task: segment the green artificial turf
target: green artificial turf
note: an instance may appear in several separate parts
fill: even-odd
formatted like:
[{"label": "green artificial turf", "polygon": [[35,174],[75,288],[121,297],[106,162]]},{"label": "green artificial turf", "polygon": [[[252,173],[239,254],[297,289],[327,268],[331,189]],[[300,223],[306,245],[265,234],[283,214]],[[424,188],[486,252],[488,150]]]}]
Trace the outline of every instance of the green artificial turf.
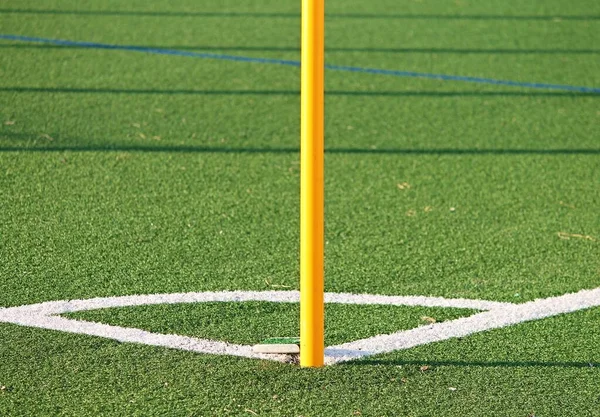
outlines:
[{"label": "green artificial turf", "polygon": [[[299,69],[293,67],[0,40],[0,307],[56,300],[189,291],[298,289],[299,169]],[[333,71],[326,71],[326,291],[475,298],[519,303],[600,286],[600,95]],[[210,356],[0,324],[0,415],[172,415],[435,416],[600,416],[598,308],[316,370],[239,358]],[[331,64],[600,88],[600,3],[591,0],[471,1],[327,0],[327,62]],[[0,32],[6,34],[292,60],[299,60],[300,1],[144,1],[4,0],[0,6]],[[82,313],[168,333],[200,329],[177,320],[183,313],[195,315],[212,306],[143,307]],[[339,311],[340,333],[327,335],[336,340],[418,325],[421,313],[411,309],[386,310],[384,322],[353,320],[375,306]],[[262,306],[261,315],[245,329],[249,341],[269,316]],[[294,331],[293,312],[274,331]],[[220,325],[214,337],[234,329],[236,320]]]},{"label": "green artificial turf", "polygon": [[600,403],[600,362],[597,355],[600,339],[593,329],[600,319],[600,308],[591,310],[412,349],[363,361],[317,369],[300,369],[291,365],[183,352],[5,325],[0,325],[3,336],[13,342],[0,344],[0,353],[3,359],[1,383],[7,388],[0,395],[0,409],[4,415],[187,415],[191,416],[220,415],[241,416],[255,414],[273,416],[305,415],[312,416],[364,415],[387,416],[405,415],[414,416],[598,416]]},{"label": "green artificial turf", "polygon": [[[159,305],[106,309],[69,313],[64,316],[82,320],[98,322],[126,327],[142,328],[157,333],[171,333],[243,344],[256,344],[271,337],[282,336],[292,337],[300,334],[299,318],[300,314],[299,304],[259,302],[227,303],[214,303],[185,304],[175,305]],[[389,334],[402,330],[470,315],[473,310],[398,306],[360,305],[327,304],[325,318],[326,333],[325,345],[334,345],[382,334]]]}]

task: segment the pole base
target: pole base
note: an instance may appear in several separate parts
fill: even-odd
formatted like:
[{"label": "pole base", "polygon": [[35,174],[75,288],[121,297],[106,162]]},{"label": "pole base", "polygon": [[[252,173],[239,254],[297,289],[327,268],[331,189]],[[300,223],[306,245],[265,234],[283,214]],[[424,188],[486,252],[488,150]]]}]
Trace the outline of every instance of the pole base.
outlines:
[{"label": "pole base", "polygon": [[253,352],[257,353],[276,354],[300,354],[299,338],[291,337],[286,338],[284,337],[280,337],[278,338],[273,338],[267,339],[263,341],[259,344],[253,346]]}]

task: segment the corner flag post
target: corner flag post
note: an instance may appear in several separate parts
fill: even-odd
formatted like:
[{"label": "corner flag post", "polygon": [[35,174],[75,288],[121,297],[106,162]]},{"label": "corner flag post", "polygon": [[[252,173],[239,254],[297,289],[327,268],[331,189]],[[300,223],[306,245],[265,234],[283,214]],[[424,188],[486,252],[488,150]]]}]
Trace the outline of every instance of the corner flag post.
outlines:
[{"label": "corner flag post", "polygon": [[324,13],[324,0],[302,0],[302,42],[301,65],[301,196],[300,269],[301,278],[300,289],[300,367],[320,367],[324,365]]}]

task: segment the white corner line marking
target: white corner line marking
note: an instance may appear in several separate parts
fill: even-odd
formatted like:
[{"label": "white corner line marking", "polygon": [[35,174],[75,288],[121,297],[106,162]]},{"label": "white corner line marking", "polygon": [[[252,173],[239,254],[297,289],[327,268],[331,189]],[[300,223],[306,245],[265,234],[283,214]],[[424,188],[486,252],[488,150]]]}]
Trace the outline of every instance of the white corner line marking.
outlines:
[{"label": "white corner line marking", "polygon": [[[575,311],[600,305],[600,288],[519,304],[504,303],[491,301],[417,296],[395,296],[360,294],[325,293],[326,303],[370,305],[396,305],[463,308],[485,311],[472,316],[386,335],[382,335],[326,348],[326,363],[332,364],[426,344],[529,321]],[[0,321],[20,325],[95,336],[126,342],[157,346],[202,353],[239,356],[280,361],[290,361],[287,355],[269,355],[253,353],[251,346],[241,345],[205,339],[168,334],[159,334],[137,329],[71,319],[58,316],[65,313],[98,309],[146,305],[209,302],[227,302],[260,301],[295,303],[299,301],[299,291],[223,291],[140,295],[46,302],[16,307],[0,308]]]},{"label": "white corner line marking", "polygon": [[326,363],[331,364],[414,347],[439,341],[466,336],[476,333],[509,326],[529,321],[537,320],[589,308],[600,306],[600,288],[590,290],[583,290],[576,293],[566,294],[561,296],[535,300],[521,304],[516,304],[480,313],[467,317],[416,328],[387,335],[381,335],[326,348]]}]

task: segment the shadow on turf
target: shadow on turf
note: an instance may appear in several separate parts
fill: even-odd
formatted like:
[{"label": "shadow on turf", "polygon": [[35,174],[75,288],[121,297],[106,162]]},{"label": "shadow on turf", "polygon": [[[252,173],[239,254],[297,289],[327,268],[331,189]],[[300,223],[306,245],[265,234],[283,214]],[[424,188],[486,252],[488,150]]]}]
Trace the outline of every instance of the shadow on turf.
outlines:
[{"label": "shadow on turf", "polygon": [[480,367],[554,367],[577,368],[600,368],[600,363],[596,362],[553,362],[531,361],[418,361],[396,360],[367,360],[369,359],[341,363],[336,366],[363,366],[384,365],[407,366],[421,366],[425,365],[432,366]]},{"label": "shadow on turf", "polygon": [[[250,148],[244,147],[234,148],[199,146],[155,146],[105,144],[107,145],[98,145],[76,146],[72,145],[34,146],[0,146],[0,152],[38,152],[42,153],[55,152],[130,152],[153,153],[203,153],[226,154],[299,154],[300,150],[296,148]],[[600,149],[453,149],[449,148],[431,149],[386,149],[342,148],[329,148],[324,151],[328,154],[361,154],[384,155],[484,155],[600,155]],[[0,142],[6,136],[10,137],[10,134],[0,133]]]},{"label": "shadow on turf", "polygon": [[[180,17],[233,18],[300,18],[300,12],[251,12],[199,11],[159,11],[127,10],[72,10],[8,8],[2,8],[0,13],[21,14],[60,15],[93,16],[115,16]],[[416,20],[480,20],[549,21],[558,21],[562,20],[573,21],[581,21],[600,20],[600,15],[489,15],[483,14],[471,15],[449,14],[411,14],[389,13],[327,13],[327,19],[355,19]]]},{"label": "shadow on turf", "polygon": [[[482,49],[448,48],[389,48],[357,47],[326,47],[326,52],[353,52],[376,53],[395,53],[456,54],[556,54],[560,55],[573,54],[600,54],[600,49]],[[163,46],[151,45],[136,45],[136,47],[175,50],[198,51],[220,51],[267,52],[271,51],[280,52],[300,52],[300,47],[258,46],[200,46],[178,45]],[[16,44],[0,44],[0,48],[23,49],[85,49],[89,46],[72,45],[33,44],[21,43]]]},{"label": "shadow on turf", "polygon": [[[114,88],[68,88],[58,87],[54,88],[40,87],[0,87],[0,92],[33,93],[100,94],[141,94],[186,95],[235,95],[300,96],[299,90],[203,90],[181,89],[136,89]],[[494,97],[555,97],[570,98],[581,97],[600,98],[600,94],[595,93],[547,91],[341,91],[326,91],[327,96],[361,96],[384,97],[467,97],[471,96]]]}]

